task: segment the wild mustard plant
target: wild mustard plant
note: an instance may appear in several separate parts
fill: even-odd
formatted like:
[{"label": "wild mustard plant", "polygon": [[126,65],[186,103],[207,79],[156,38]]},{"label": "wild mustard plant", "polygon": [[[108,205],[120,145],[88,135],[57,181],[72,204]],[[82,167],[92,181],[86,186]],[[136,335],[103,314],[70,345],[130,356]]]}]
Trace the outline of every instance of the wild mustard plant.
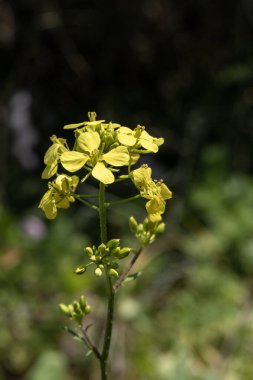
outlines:
[{"label": "wild mustard plant", "polygon": [[[112,332],[114,312],[114,298],[116,292],[127,278],[129,273],[144,247],[152,243],[160,233],[164,231],[165,225],[161,219],[165,211],[166,201],[172,197],[172,193],[162,180],[157,181],[152,179],[152,169],[146,164],[136,167],[141,155],[149,153],[157,153],[164,140],[163,138],[155,138],[148,133],[143,126],[139,125],[133,130],[119,124],[96,119],[96,112],[88,113],[89,121],[64,126],[64,129],[74,131],[75,142],[71,150],[66,139],[54,136],[51,137],[52,144],[45,153],[44,162],[46,166],[42,174],[42,178],[49,179],[48,188],[39,205],[48,219],[55,219],[59,208],[68,208],[73,202],[77,201],[95,210],[99,214],[101,240],[99,244],[83,248],[88,263],[75,269],[75,274],[84,274],[89,267],[93,267],[95,275],[99,277],[105,277],[108,288],[108,305],[103,344],[101,350],[90,339],[87,331],[89,326],[85,326],[85,316],[90,313],[90,308],[84,296],[68,305],[63,304],[59,305],[62,312],[79,326],[77,332],[67,328],[69,332],[84,343],[97,359],[100,365],[102,380],[108,380],[108,358]],[[145,207],[147,212],[147,216],[142,223],[138,223],[132,215],[129,220],[130,229],[139,243],[139,248],[135,253],[130,247],[122,247],[120,238],[114,237],[108,240],[107,233],[107,209],[123,202],[132,201],[141,197],[147,200]],[[131,197],[114,202],[106,202],[106,190],[112,183],[129,179],[137,189],[137,194]],[[85,183],[91,176],[98,181],[98,195],[82,194],[77,193],[78,186]],[[119,273],[119,261],[128,257],[132,256],[122,273]],[[97,198],[98,202],[91,203],[91,198]],[[60,172],[64,169],[64,173]]]}]

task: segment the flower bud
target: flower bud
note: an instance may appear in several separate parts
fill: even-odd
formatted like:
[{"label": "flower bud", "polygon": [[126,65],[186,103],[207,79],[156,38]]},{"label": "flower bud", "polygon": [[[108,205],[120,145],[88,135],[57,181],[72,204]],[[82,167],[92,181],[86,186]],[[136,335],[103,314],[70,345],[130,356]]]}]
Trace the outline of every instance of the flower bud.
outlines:
[{"label": "flower bud", "polygon": [[132,215],[129,220],[129,224],[131,232],[135,234],[137,232],[138,224],[134,217]]},{"label": "flower bud", "polygon": [[115,269],[111,268],[108,270],[109,277],[110,276],[114,277],[112,276],[114,276],[118,277],[118,273]]},{"label": "flower bud", "polygon": [[120,251],[120,247],[115,247],[113,250],[112,248],[111,255],[113,255],[117,256]]},{"label": "flower bud", "polygon": [[104,254],[106,249],[106,246],[103,242],[102,244],[98,246],[98,251],[102,256]]},{"label": "flower bud", "polygon": [[72,304],[69,304],[68,307],[71,318],[72,317],[74,316],[74,308]]},{"label": "flower bud", "polygon": [[79,304],[81,309],[81,310],[85,312],[85,307],[86,309],[87,303],[85,297],[82,295],[80,298]]},{"label": "flower bud", "polygon": [[75,274],[79,275],[83,274],[86,270],[86,267],[77,267],[74,272],[75,272]]},{"label": "flower bud", "polygon": [[94,254],[92,248],[90,247],[86,247],[85,250],[85,252],[89,257],[93,255]]},{"label": "flower bud", "polygon": [[128,247],[125,247],[121,249],[120,250],[117,255],[117,257],[121,259],[127,256],[128,256],[131,251],[132,250]]},{"label": "flower bud", "polygon": [[88,304],[85,308],[85,314],[89,314],[91,310],[90,304],[89,306]]},{"label": "flower bud", "polygon": [[77,301],[74,301],[73,304],[74,310],[77,315],[81,315],[83,314],[79,304]]},{"label": "flower bud", "polygon": [[90,260],[95,262],[96,260],[96,256],[94,255],[93,254],[90,258]]},{"label": "flower bud", "polygon": [[59,304],[59,307],[62,312],[67,316],[70,316],[71,314],[69,309],[67,305],[63,304]]},{"label": "flower bud", "polygon": [[112,239],[108,241],[106,245],[107,245],[108,248],[113,248],[119,246],[120,242],[120,239]]},{"label": "flower bud", "polygon": [[99,277],[103,276],[102,275],[102,271],[101,268],[97,267],[95,271],[95,275]]},{"label": "flower bud", "polygon": [[160,223],[156,229],[156,234],[162,234],[164,232],[166,224],[165,226],[165,223],[161,222],[163,223]]}]

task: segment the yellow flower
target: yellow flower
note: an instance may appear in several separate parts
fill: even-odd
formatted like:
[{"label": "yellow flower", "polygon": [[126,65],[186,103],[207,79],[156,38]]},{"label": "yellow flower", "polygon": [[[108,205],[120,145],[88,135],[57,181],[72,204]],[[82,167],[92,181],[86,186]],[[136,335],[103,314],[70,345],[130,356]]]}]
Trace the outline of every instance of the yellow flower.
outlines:
[{"label": "yellow flower", "polygon": [[69,176],[63,174],[58,176],[55,181],[49,183],[49,190],[45,193],[40,202],[39,207],[43,210],[45,214],[48,219],[55,219],[57,214],[57,208],[68,208],[70,204],[76,200],[72,195],[76,188],[80,179],[76,176],[69,177]]},{"label": "yellow flower", "polygon": [[139,125],[133,130],[127,127],[120,127],[117,131],[117,135],[118,139],[121,144],[126,146],[131,147],[135,146],[137,148],[141,147],[151,152],[155,153],[158,151],[158,147],[164,143],[164,139],[162,138],[155,138],[146,132],[144,127],[143,127]]},{"label": "yellow flower", "polygon": [[66,151],[67,151],[66,144],[66,140],[62,138],[58,138],[54,135],[50,138],[53,143],[48,149],[45,154],[44,159],[44,163],[46,164],[46,168],[44,170],[42,174],[42,179],[47,179],[53,176],[57,171],[59,159],[62,153]]},{"label": "yellow flower", "polygon": [[79,170],[87,164],[88,167],[92,168],[92,176],[105,184],[113,183],[115,179],[111,169],[107,167],[107,164],[113,167],[118,167],[128,165],[129,161],[129,154],[127,148],[124,146],[117,146],[105,153],[103,153],[103,144],[101,144],[101,138],[98,132],[94,131],[87,132],[82,132],[77,138],[77,151],[67,151],[62,154],[60,159],[63,167],[70,172],[74,172]]},{"label": "yellow flower", "polygon": [[162,219],[161,215],[164,213],[165,209],[166,201],[172,197],[172,193],[166,185],[161,181],[153,181],[151,177],[152,172],[151,168],[146,165],[142,165],[141,167],[133,171],[131,174],[132,179],[135,185],[140,191],[142,197],[149,200],[146,204],[146,209],[148,213],[150,221],[154,222],[158,222]]}]

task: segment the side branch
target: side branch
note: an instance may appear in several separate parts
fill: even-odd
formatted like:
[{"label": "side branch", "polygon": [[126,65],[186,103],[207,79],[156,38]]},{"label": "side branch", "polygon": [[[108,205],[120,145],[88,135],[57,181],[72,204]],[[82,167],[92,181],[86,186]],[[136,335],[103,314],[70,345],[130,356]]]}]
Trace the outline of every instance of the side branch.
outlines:
[{"label": "side branch", "polygon": [[114,284],[113,287],[113,291],[115,294],[117,290],[121,285],[124,280],[127,276],[130,271],[134,265],[141,253],[143,248],[141,247],[135,254],[131,260],[129,264],[117,280]]}]

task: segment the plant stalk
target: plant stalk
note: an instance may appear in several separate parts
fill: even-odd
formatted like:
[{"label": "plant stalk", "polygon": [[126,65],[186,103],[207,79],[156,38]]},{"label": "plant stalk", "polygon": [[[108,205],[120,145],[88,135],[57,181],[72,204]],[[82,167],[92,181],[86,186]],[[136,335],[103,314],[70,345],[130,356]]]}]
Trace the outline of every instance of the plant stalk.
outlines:
[{"label": "plant stalk", "polygon": [[[108,269],[109,268],[105,267],[106,276],[107,280],[108,292],[107,318],[106,323],[103,347],[100,359],[101,376],[101,380],[108,380],[108,359],[110,348],[112,332],[114,312],[114,296],[112,280],[108,273]],[[106,244],[107,240],[107,226],[106,213],[105,190],[105,185],[100,182],[99,193],[99,209],[100,223],[101,243]]]}]

